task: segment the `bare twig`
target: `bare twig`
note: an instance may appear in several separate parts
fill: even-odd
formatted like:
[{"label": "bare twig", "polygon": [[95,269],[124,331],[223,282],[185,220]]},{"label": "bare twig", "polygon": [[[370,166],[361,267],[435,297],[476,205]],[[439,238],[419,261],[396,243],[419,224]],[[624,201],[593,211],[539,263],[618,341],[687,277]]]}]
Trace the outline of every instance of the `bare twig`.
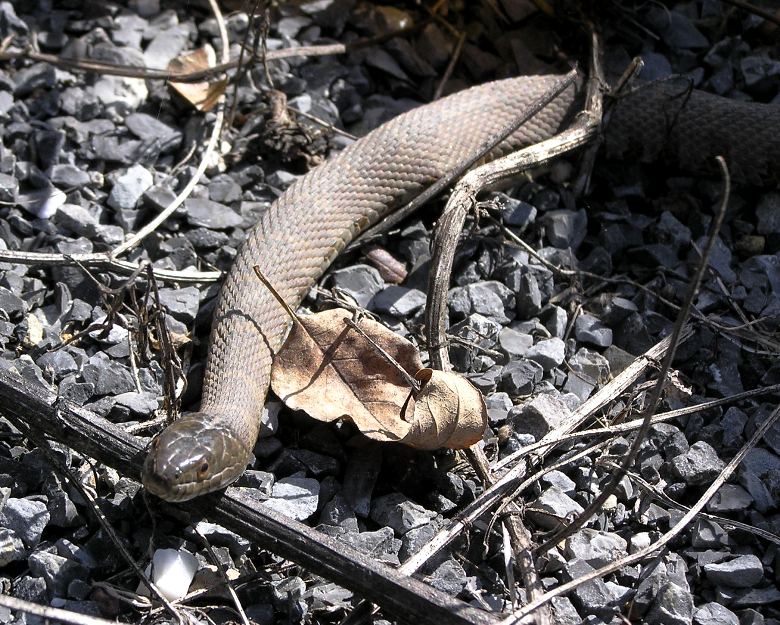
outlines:
[{"label": "bare twig", "polygon": [[213,549],[208,538],[195,527],[193,529],[203,543],[212,561],[218,570],[223,582],[229,593],[237,612],[240,616],[242,625],[250,625],[250,622],[232,584],[229,580],[224,566]]},{"label": "bare twig", "polygon": [[419,392],[421,388],[421,382],[412,377],[400,363],[394,358],[383,348],[368,334],[362,329],[356,319],[359,321],[359,313],[354,314],[355,319],[344,318],[344,323],[359,334],[364,339],[400,374],[415,393]]},{"label": "bare twig", "polygon": [[[186,199],[198,183],[209,164],[214,151],[221,135],[224,118],[224,94],[220,100],[215,116],[215,120],[211,135],[195,172],[185,186],[166,208],[134,235],[111,251],[110,255],[113,259],[133,248],[147,236],[156,230]],[[228,58],[229,42],[225,25],[221,12],[215,0],[208,0],[217,21],[221,42],[221,56],[224,63]]]},{"label": "bare twig", "polygon": [[[534,562],[531,535],[519,516],[511,516],[502,520],[502,533],[507,532],[515,558],[515,562],[522,576],[528,599],[540,596],[543,592],[543,586]],[[486,488],[495,484],[495,479],[491,471],[482,446],[474,445],[466,450],[466,454],[473,468]],[[547,609],[543,609],[533,615],[535,622],[539,625],[552,625],[552,613]],[[518,511],[516,504],[512,501],[509,505],[512,511]],[[511,584],[511,579],[506,581]]]},{"label": "bare twig", "polygon": [[[666,337],[632,362],[629,366],[577,408],[570,417],[536,443],[513,453],[507,456],[494,466],[494,470],[498,470],[518,460],[528,454],[527,450],[545,449],[541,455],[548,453],[554,446],[564,439],[562,437],[572,431],[604,406],[619,396],[644,373],[646,368],[653,365],[667,354],[670,346],[670,338]],[[681,343],[692,335],[692,330],[687,326],[680,339]]]},{"label": "bare twig", "polygon": [[[576,79],[576,70],[572,70],[552,87],[549,91],[540,96],[523,114],[490,137],[473,153],[465,157],[447,172],[435,183],[416,197],[408,204],[399,210],[395,211],[376,225],[368,229],[355,239],[345,249],[349,251],[363,245],[388,230],[414,212],[425,203],[443,191],[475,164],[489,154],[493,149],[517,130],[572,84]],[[524,150],[515,154],[527,152]],[[504,158],[509,159],[512,155]]]},{"label": "bare twig", "polygon": [[466,39],[466,32],[461,32],[458,38],[455,49],[453,51],[452,55],[443,75],[433,95],[433,100],[437,100],[441,97],[442,93],[458,62]]},{"label": "bare twig", "polygon": [[166,598],[161,594],[129,552],[100,508],[95,501],[93,496],[75,476],[71,470],[53,453],[48,441],[40,431],[30,427],[23,420],[10,415],[9,420],[34,443],[42,452],[51,466],[75,489],[84,500],[101,527],[125,561],[134,572],[140,581],[148,588],[150,592],[165,608],[168,613],[175,618],[179,624],[184,625],[181,616]]},{"label": "bare twig", "polygon": [[647,557],[659,551],[684,530],[688,525],[700,512],[717,491],[726,481],[748,453],[777,421],[780,416],[780,406],[778,406],[765,422],[761,424],[751,438],[725,467],[696,503],[670,530],[650,545],[636,552],[549,591],[540,597],[531,602],[502,621],[499,625],[516,625],[541,606],[556,597],[564,595],[577,587],[594,579],[601,578],[625,567],[641,561]]},{"label": "bare twig", "polygon": [[[526,446],[507,456],[499,462],[493,465],[492,469],[496,471],[516,462],[530,455],[536,451],[545,449],[561,443],[601,436],[612,436],[640,429],[643,419],[635,419],[630,421],[601,428],[592,428],[585,430],[565,433],[556,428],[551,434],[549,439],[545,438],[533,444]],[[776,394],[780,392],[780,384],[750,390],[727,397],[709,401],[655,415],[651,420],[651,425],[668,421],[674,418],[702,411],[754,397],[767,394]]]},{"label": "bare twig", "polygon": [[[239,59],[225,60],[213,67],[191,72],[174,72],[143,67],[132,66],[82,58],[74,58],[42,53],[29,46],[23,50],[0,50],[0,61],[23,59],[46,63],[72,71],[81,71],[126,77],[186,83],[204,82],[221,76],[239,66]],[[415,32],[425,26],[431,20],[423,20],[414,25],[375,37],[362,39],[346,44],[335,44],[304,46],[268,51],[265,58],[269,60],[301,57],[332,56],[382,43],[390,39]]]},{"label": "bare twig", "polygon": [[517,175],[530,167],[537,166],[588,143],[596,134],[600,123],[602,106],[600,97],[601,81],[591,76],[589,80],[586,110],[582,113],[570,128],[554,137],[472,170],[461,179],[450,197],[435,234],[428,290],[429,295],[426,310],[426,323],[431,361],[436,368],[443,368],[448,360],[445,337],[446,293],[449,285],[457,238],[462,229],[466,214],[473,207],[476,196],[481,189]]},{"label": "bare twig", "polygon": [[722,201],[711,226],[699,265],[692,279],[670,336],[670,346],[662,362],[656,383],[651,392],[643,412],[642,423],[628,451],[621,460],[620,471],[613,472],[608,483],[579,516],[556,533],[540,547],[540,551],[545,551],[578,531],[614,492],[623,476],[635,460],[651,426],[651,419],[661,399],[678,345],[700,286],[708,267],[710,253],[714,246],[725,216],[730,196],[730,179],[725,160],[719,156],[718,161],[722,169],[724,178],[724,187]]},{"label": "bare twig", "polygon": [[[266,549],[377,603],[397,618],[426,625],[494,625],[495,617],[444,594],[418,580],[410,578],[339,541],[290,518],[281,518],[256,506],[251,507],[235,496],[235,490],[229,489],[223,494],[202,498],[174,507],[192,516],[207,514],[211,520],[243,536],[260,548]],[[83,408],[60,399],[50,390],[41,386],[29,387],[9,370],[0,369],[0,413],[20,418],[30,425],[84,455],[115,468],[134,480],[139,478],[144,456],[144,444],[115,425]]]},{"label": "bare twig", "polygon": [[[119,274],[138,270],[138,265],[119,261],[119,256],[137,245],[147,236],[156,230],[185,200],[196,186],[208,166],[221,134],[224,117],[223,106],[225,96],[221,96],[210,138],[195,172],[185,186],[169,205],[139,231],[109,252],[77,255],[79,260],[73,260],[93,267],[100,266],[116,270]],[[63,255],[8,251],[0,251],[0,261],[13,263],[42,265],[51,264],[62,264],[64,259]],[[228,59],[229,42],[222,14],[215,0],[208,0],[218,25],[222,47],[221,55],[224,62]],[[177,281],[199,281],[219,279],[220,275],[216,272],[204,272],[196,278],[175,271]],[[154,272],[161,279],[165,279],[163,270]]]},{"label": "bare twig", "polygon": [[[62,266],[75,266],[82,265],[92,269],[110,271],[120,275],[130,276],[139,272],[143,265],[113,258],[109,252],[101,253],[68,254],[37,252],[26,252],[14,250],[0,250],[0,262],[16,264],[47,267]],[[154,277],[160,281],[195,284],[213,282],[218,281],[222,276],[222,272],[216,271],[205,272],[191,271],[176,271],[153,268]]]},{"label": "bare twig", "polygon": [[77,613],[62,609],[48,606],[44,606],[4,594],[0,594],[0,606],[7,608],[13,611],[37,616],[45,619],[45,622],[58,622],[70,625],[116,625],[117,621],[104,619],[85,614]]},{"label": "bare twig", "polygon": [[[510,230],[501,226],[504,234],[515,244],[527,252],[538,262],[557,275],[578,278],[588,278],[607,284],[628,284],[642,291],[659,302],[678,312],[681,307],[676,303],[662,296],[657,290],[623,276],[608,277],[580,269],[567,269],[559,267],[542,257],[529,245]],[[752,327],[766,318],[753,321],[740,326],[726,325],[718,322],[694,308],[691,313],[697,320],[709,326],[719,333],[727,340],[733,341],[728,333],[738,333],[747,327]],[[753,336],[746,335],[744,338],[768,347],[769,351],[761,352],[747,346],[740,346],[751,353],[759,353],[765,355],[775,355],[779,349],[774,341],[765,335]],[[495,220],[496,225],[501,225]]]},{"label": "bare twig", "polygon": [[[741,530],[747,532],[774,543],[780,546],[780,536],[774,533],[737,521],[723,517],[702,512],[699,512],[699,516],[715,522],[721,525],[726,529],[732,528]],[[656,499],[672,507],[687,512],[691,509],[690,508],[676,501],[667,495],[635,473],[631,472],[626,472],[627,477],[635,483],[651,497]],[[604,464],[616,468],[620,468],[617,464],[607,460]]]},{"label": "bare twig", "polygon": [[739,8],[745,11],[756,15],[779,26],[780,24],[780,16],[762,8],[752,3],[747,2],[744,0],[720,0],[723,2]]},{"label": "bare twig", "polygon": [[[448,289],[456,245],[468,210],[472,207],[480,190],[498,182],[515,176],[529,167],[543,163],[569,150],[587,143],[595,134],[601,117],[601,97],[600,45],[595,30],[591,30],[591,57],[586,110],[570,129],[550,140],[545,141],[478,168],[466,174],[456,186],[448,202],[435,234],[433,246],[426,313],[426,330],[432,367],[445,370],[450,369],[445,337],[446,294]],[[543,589],[532,557],[530,534],[521,521],[520,516],[513,514],[502,521],[510,537],[519,569],[522,574],[529,600],[541,596]],[[495,481],[483,451],[476,446],[467,451],[470,462],[487,488]],[[534,613],[534,620],[541,625],[552,622],[549,608]],[[516,131],[517,126],[506,131],[506,138]],[[519,511],[515,503],[511,503],[512,512]]]}]

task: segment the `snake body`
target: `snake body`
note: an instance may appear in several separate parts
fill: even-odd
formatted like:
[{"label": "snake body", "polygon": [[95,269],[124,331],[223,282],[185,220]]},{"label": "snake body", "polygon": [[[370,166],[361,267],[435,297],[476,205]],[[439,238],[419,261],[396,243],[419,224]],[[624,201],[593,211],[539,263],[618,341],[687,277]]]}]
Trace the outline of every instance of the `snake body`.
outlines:
[{"label": "snake body", "polygon": [[[201,409],[176,421],[155,438],[144,466],[143,483],[150,492],[170,501],[182,501],[226,486],[245,470],[259,432],[261,413],[268,389],[273,352],[281,346],[290,325],[287,315],[252,271],[256,264],[285,301],[294,309],[340,251],[358,234],[409,201],[515,117],[555,84],[559,76],[537,76],[509,79],[481,85],[412,110],[387,122],[292,184],[264,214],[248,236],[222,286],[212,327]],[[780,107],[740,103],[697,92],[669,92],[666,87],[627,98],[616,107],[614,125],[606,135],[610,152],[645,159],[667,156],[683,168],[706,171],[710,157],[724,152],[738,177],[753,183],[777,179],[780,160]],[[499,147],[500,154],[553,136],[574,114],[579,97],[572,86]],[[757,132],[769,134],[760,155],[751,143]],[[721,123],[739,122],[739,133]]]}]

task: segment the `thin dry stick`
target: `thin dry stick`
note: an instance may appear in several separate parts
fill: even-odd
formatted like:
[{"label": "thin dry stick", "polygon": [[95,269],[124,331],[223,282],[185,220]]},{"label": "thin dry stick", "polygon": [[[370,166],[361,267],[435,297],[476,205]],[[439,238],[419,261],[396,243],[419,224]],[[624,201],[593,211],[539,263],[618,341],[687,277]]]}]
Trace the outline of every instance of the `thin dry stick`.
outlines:
[{"label": "thin dry stick", "polygon": [[385,232],[414,212],[425,203],[442,192],[468,170],[487,155],[570,86],[575,82],[577,75],[576,70],[572,70],[543,94],[526,110],[521,112],[520,116],[509,123],[484,141],[473,153],[466,156],[455,165],[433,184],[401,209],[394,212],[377,224],[368,229],[353,240],[344,250],[351,251],[361,246]]},{"label": "thin dry stick", "polygon": [[[228,60],[209,68],[190,72],[176,72],[112,63],[90,59],[61,57],[56,55],[41,53],[31,47],[21,50],[0,49],[0,61],[22,59],[45,63],[72,71],[84,71],[125,77],[186,83],[201,82],[219,77],[238,66],[238,59]],[[424,20],[414,25],[375,37],[361,39],[348,44],[335,44],[304,46],[268,51],[265,58],[269,60],[291,58],[340,55],[358,49],[380,44],[393,38],[402,36],[418,31],[431,21]],[[264,60],[260,55],[257,60]]]},{"label": "thin dry stick", "polygon": [[[244,34],[244,38],[241,45],[237,62],[237,71],[236,76],[233,82],[233,99],[229,113],[227,117],[227,126],[232,128],[234,121],[239,101],[238,92],[239,84],[243,76],[245,76],[251,68],[251,60],[244,66],[244,56],[247,51],[247,45],[248,39],[255,26],[256,14],[259,6],[260,0],[255,0],[249,12],[249,20]],[[265,47],[263,51],[267,51]]]},{"label": "thin dry stick", "polygon": [[195,527],[193,527],[194,532],[198,535],[207,550],[212,561],[219,572],[220,576],[228,591],[240,617],[243,625],[250,625],[250,622],[232,584],[228,578],[224,566],[217,555],[214,551],[207,537]]},{"label": "thin dry stick", "polygon": [[[776,544],[780,545],[780,536],[774,533],[737,521],[716,515],[700,512],[699,516],[720,524],[726,529],[732,528],[739,529],[765,539]],[[634,482],[651,497],[656,499],[672,507],[687,512],[691,509],[690,508],[674,500],[655,486],[651,484],[635,473],[631,472],[626,472],[627,477]],[[608,461],[603,464],[614,468],[618,468],[618,464]]]},{"label": "thin dry stick", "polygon": [[[27,252],[12,250],[0,250],[0,262],[24,265],[41,266],[75,266],[82,265],[91,269],[111,271],[119,275],[132,275],[144,267],[136,263],[113,258],[107,253],[63,254],[59,253]],[[154,277],[161,281],[188,284],[198,284],[218,281],[222,276],[222,272],[216,271],[205,272],[193,271],[178,271],[153,268]]]},{"label": "thin dry stick", "polygon": [[[532,543],[531,534],[524,525],[519,515],[502,519],[502,527],[509,535],[517,566],[522,576],[526,592],[530,598],[540,596],[543,592],[543,588],[532,554]],[[478,444],[468,448],[465,452],[470,463],[486,488],[492,486],[496,481],[490,469],[489,463],[485,455],[483,447]],[[534,619],[538,625],[551,625],[553,619],[549,609],[544,609],[534,614]],[[519,511],[516,503],[512,502],[512,512]]]},{"label": "thin dry stick", "polygon": [[426,327],[428,332],[430,358],[435,367],[440,368],[446,361],[446,297],[454,260],[455,245],[451,242],[456,241],[465,220],[465,216],[474,205],[476,196],[480,190],[516,176],[521,172],[544,163],[588,143],[596,134],[599,126],[601,106],[597,82],[589,80],[589,105],[570,128],[550,139],[534,145],[482,166],[466,174],[457,185],[448,202],[435,234],[429,282],[429,296],[426,311]]},{"label": "thin dry stick", "polygon": [[[565,269],[558,267],[549,261],[543,258],[529,245],[508,229],[501,226],[504,234],[520,247],[529,253],[533,258],[558,275],[579,278],[587,277],[597,281],[609,284],[628,284],[644,292],[670,308],[679,311],[680,305],[660,295],[657,290],[625,277],[609,277],[579,269]],[[741,326],[728,326],[717,322],[694,308],[691,312],[696,319],[721,333],[726,340],[734,341],[727,333],[732,332],[736,333],[747,325],[750,327],[766,319],[760,319]],[[763,345],[768,344],[771,349],[775,347],[771,339],[763,335],[759,337],[748,335],[743,337]],[[744,346],[740,347],[752,353],[760,353],[764,355],[774,355],[778,350],[763,352]],[[496,225],[500,225],[498,221],[493,220]]]},{"label": "thin dry stick", "polygon": [[[138,265],[119,261],[117,257],[136,246],[147,236],[156,230],[187,198],[200,180],[208,165],[221,135],[224,116],[224,96],[221,96],[213,128],[208,142],[195,173],[172,202],[151,221],[135,234],[109,252],[103,253],[79,255],[79,261],[89,265],[102,264],[120,271],[135,271]],[[62,256],[57,254],[43,254],[29,253],[21,254],[5,251],[0,253],[0,261],[15,262],[22,264],[57,264],[62,262]],[[222,14],[215,0],[208,0],[218,26],[222,46],[221,55],[223,62],[228,59],[229,42]],[[218,272],[204,272],[208,279],[218,279],[222,275]],[[182,278],[202,283],[204,275],[194,280],[185,274]],[[164,272],[156,272],[162,280]]]},{"label": "thin dry stick", "polygon": [[527,616],[540,607],[556,597],[562,596],[581,585],[597,578],[602,578],[627,566],[634,564],[655,553],[664,547],[688,526],[731,475],[747,454],[761,439],[780,417],[780,406],[778,406],[764,423],[759,427],[751,438],[725,467],[718,477],[697,502],[671,529],[652,544],[632,554],[556,588],[534,600],[502,621],[499,625],[517,625]]},{"label": "thin dry stick", "polygon": [[670,337],[670,346],[660,368],[657,381],[652,390],[642,417],[643,421],[628,451],[621,460],[621,470],[613,472],[608,483],[587,507],[582,514],[557,532],[540,547],[540,551],[545,551],[578,531],[615,491],[623,476],[635,460],[651,426],[651,420],[663,394],[674,357],[695,299],[704,276],[707,270],[709,258],[724,220],[731,190],[729,173],[724,159],[719,156],[717,160],[722,169],[724,180],[723,199],[712,224],[699,266],[691,281]]},{"label": "thin dry stick", "polygon": [[780,26],[780,16],[751,3],[741,0],[721,0],[721,1],[761,17],[766,20]]},{"label": "thin dry stick", "polygon": [[4,594],[0,594],[0,606],[7,608],[13,611],[34,615],[43,618],[47,622],[58,622],[70,625],[116,625],[118,621],[104,619],[85,614],[81,614],[58,608],[44,606],[28,601],[9,596]]},{"label": "thin dry stick", "polygon": [[[517,461],[532,451],[543,448],[543,452],[539,455],[539,459],[554,448],[563,438],[604,406],[618,397],[643,374],[647,367],[653,365],[667,354],[670,344],[670,337],[666,337],[642,355],[638,357],[624,370],[577,408],[570,417],[536,443],[513,453],[503,459],[494,466],[495,471]],[[692,330],[687,325],[680,339],[681,343],[692,335]]]},{"label": "thin dry stick", "polygon": [[[358,552],[353,548],[292,519],[282,519],[259,508],[248,506],[233,496],[234,490],[229,488],[227,492],[178,505],[160,504],[166,508],[182,511],[191,516],[206,514],[213,521],[247,538],[259,548],[266,549],[342,586],[372,599],[400,619],[422,624],[493,625],[495,617],[407,576]],[[48,387],[27,385],[10,370],[0,369],[0,413],[15,416],[80,453],[110,465],[133,479],[139,479],[143,462],[144,445],[112,423],[82,408],[60,399]]]},{"label": "thin dry stick", "polygon": [[78,479],[74,476],[72,471],[54,454],[48,441],[42,433],[34,431],[21,420],[9,415],[5,416],[40,449],[53,469],[63,476],[85,501],[101,527],[124,559],[142,583],[148,588],[150,592],[165,608],[168,613],[176,619],[179,625],[183,625],[182,617],[171,604],[160,592],[129,552],[92,496]]},{"label": "thin dry stick", "polygon": [[[432,366],[447,371],[450,367],[445,341],[445,325],[446,295],[450,279],[456,244],[468,211],[475,201],[478,192],[488,186],[515,176],[530,166],[540,164],[588,141],[594,136],[600,122],[602,108],[600,94],[601,74],[599,59],[600,47],[595,30],[591,29],[591,57],[586,110],[570,129],[554,138],[485,165],[465,175],[456,187],[446,207],[435,235],[429,282],[429,297],[426,312],[426,329]],[[518,516],[511,516],[502,522],[509,532],[518,563],[529,597],[533,598],[542,594],[542,586],[532,558],[530,535]],[[475,470],[488,487],[494,482],[487,460],[482,450],[475,446],[466,452]],[[552,617],[548,609],[533,615],[539,624],[549,623]]]},{"label": "thin dry stick", "polygon": [[[111,251],[110,257],[115,258],[134,247],[147,236],[153,232],[179,207],[190,194],[200,180],[211,160],[211,156],[215,149],[221,135],[224,118],[224,94],[220,98],[215,120],[210,138],[195,172],[186,185],[170,204],[145,226],[134,235]],[[225,25],[222,15],[216,0],[208,0],[217,22],[221,43],[221,57],[224,63],[228,59],[229,42]]]},{"label": "thin dry stick", "polygon": [[288,303],[284,300],[275,287],[262,272],[258,265],[254,265],[253,268],[254,272],[259,280],[277,301],[282,309],[284,310],[292,322],[299,325],[303,325],[300,322],[296,313]]},{"label": "thin dry stick", "polygon": [[441,97],[443,90],[452,74],[456,65],[459,60],[466,38],[466,32],[461,32],[458,38],[457,43],[449,62],[441,79],[435,91],[432,99],[436,100]]},{"label": "thin dry stick", "polygon": [[525,490],[537,482],[545,475],[553,471],[558,470],[580,459],[596,452],[606,447],[610,441],[608,440],[590,446],[573,454],[568,455],[557,462],[536,472],[517,485],[512,492],[504,496],[504,500],[493,514],[493,519],[491,519],[491,527],[494,520],[502,515]]},{"label": "thin dry stick", "polygon": [[344,323],[359,334],[400,374],[415,393],[420,391],[421,387],[421,382],[412,377],[400,363],[396,360],[383,348],[352,319],[345,318]]},{"label": "thin dry stick", "polygon": [[[640,428],[643,421],[642,418],[601,428],[593,428],[585,430],[567,433],[561,433],[556,429],[553,437],[548,440],[544,439],[520,449],[493,465],[492,469],[496,471],[508,465],[513,464],[539,450],[565,442],[606,435],[613,436],[617,434],[634,431]],[[651,420],[651,425],[667,421],[677,417],[695,413],[757,396],[776,393],[780,392],[780,384],[754,389],[723,398],[709,401],[655,415]]]}]

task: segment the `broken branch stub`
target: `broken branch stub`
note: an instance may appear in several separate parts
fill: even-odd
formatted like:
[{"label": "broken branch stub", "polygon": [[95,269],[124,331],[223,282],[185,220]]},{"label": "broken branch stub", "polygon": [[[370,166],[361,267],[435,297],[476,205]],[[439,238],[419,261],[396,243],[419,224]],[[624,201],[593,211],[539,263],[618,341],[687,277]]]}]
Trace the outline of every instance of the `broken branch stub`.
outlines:
[{"label": "broken branch stub", "polygon": [[400,442],[419,449],[464,448],[480,440],[486,426],[487,414],[481,393],[460,375],[423,369],[419,353],[414,345],[377,322],[367,319],[362,320],[360,326],[373,342],[410,375],[422,383],[420,391],[413,394],[404,374],[368,340],[347,325],[352,313],[341,308],[298,318],[285,343],[275,356],[271,376],[271,388],[289,408],[306,411],[314,419],[328,422],[343,419],[350,419],[365,436],[383,442]]}]

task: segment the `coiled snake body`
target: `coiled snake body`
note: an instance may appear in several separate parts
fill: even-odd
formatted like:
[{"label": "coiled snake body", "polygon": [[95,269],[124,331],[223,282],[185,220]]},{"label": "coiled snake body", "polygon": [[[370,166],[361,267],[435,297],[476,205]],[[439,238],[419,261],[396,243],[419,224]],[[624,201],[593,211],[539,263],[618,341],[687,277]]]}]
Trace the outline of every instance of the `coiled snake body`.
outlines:
[{"label": "coiled snake body", "polygon": [[[287,316],[252,271],[257,264],[285,301],[295,308],[338,253],[359,233],[413,198],[522,111],[558,80],[557,75],[509,79],[475,87],[397,116],[295,182],[265,213],[250,233],[223,284],[213,323],[201,408],[170,425],[154,441],[144,466],[143,483],[149,491],[169,501],[182,501],[226,486],[245,470],[259,431],[261,410],[268,390],[272,355],[282,344],[289,325]],[[735,178],[757,184],[777,179],[780,160],[780,107],[728,100],[673,85],[661,85],[625,99],[616,108],[606,139],[610,153],[651,160],[663,155],[678,166],[690,170],[706,170],[713,155],[724,154]],[[578,97],[572,86],[501,146],[503,152],[550,138],[572,116]]]}]

